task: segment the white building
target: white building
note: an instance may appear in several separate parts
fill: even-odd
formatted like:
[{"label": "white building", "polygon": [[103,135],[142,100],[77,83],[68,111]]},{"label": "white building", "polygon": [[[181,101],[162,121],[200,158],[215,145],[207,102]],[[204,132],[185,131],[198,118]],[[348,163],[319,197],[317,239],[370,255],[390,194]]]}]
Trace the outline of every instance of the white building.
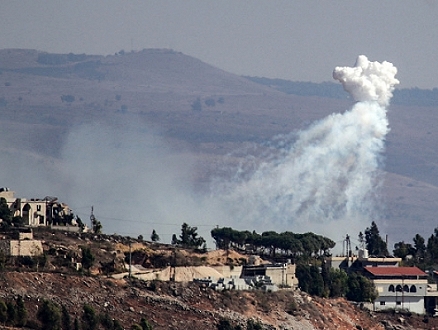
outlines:
[{"label": "white building", "polygon": [[425,297],[427,294],[427,289],[428,285],[427,280],[428,275],[420,269],[416,267],[365,267],[363,270],[365,276],[369,278],[374,284],[378,292],[378,296],[373,305],[373,310],[396,309],[401,309],[408,310],[415,313],[421,314],[425,314]]},{"label": "white building", "polygon": [[56,197],[50,197],[48,196],[42,199],[37,199],[15,198],[15,192],[5,188],[0,188],[0,197],[5,199],[12,214],[12,216],[19,216],[23,218],[23,225],[33,227],[44,226],[48,226],[55,223],[57,219],[72,214],[67,204],[59,203]]}]

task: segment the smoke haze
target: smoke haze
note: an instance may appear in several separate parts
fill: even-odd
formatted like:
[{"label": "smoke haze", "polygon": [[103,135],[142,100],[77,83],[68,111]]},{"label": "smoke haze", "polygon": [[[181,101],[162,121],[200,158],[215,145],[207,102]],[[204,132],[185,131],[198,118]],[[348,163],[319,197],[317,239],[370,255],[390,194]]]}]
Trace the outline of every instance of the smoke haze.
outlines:
[{"label": "smoke haze", "polygon": [[333,114],[292,137],[278,137],[276,146],[272,147],[272,153],[265,159],[258,159],[259,165],[249,174],[246,168],[252,168],[245,163],[237,173],[241,173],[234,182],[217,182],[219,197],[223,199],[237,221],[264,230],[288,230],[298,232],[312,231],[329,236],[334,239],[339,239],[347,232],[357,233],[378,218],[377,196],[381,173],[379,169],[386,135],[389,131],[385,107],[389,102],[394,85],[399,82],[394,77],[397,71],[391,63],[369,62],[365,56],[359,56],[355,67],[338,67],[334,70],[333,77],[341,82],[346,89],[357,102],[352,109],[342,114]]},{"label": "smoke haze", "polygon": [[[42,191],[55,194],[69,205],[87,224],[91,205],[94,205],[96,218],[101,221],[105,232],[135,236],[141,234],[148,238],[154,228],[165,242],[169,244],[172,233],[178,234],[183,222],[198,226],[202,235],[208,240],[210,230],[217,225],[262,232],[267,230],[303,232],[313,231],[338,241],[347,233],[357,233],[378,218],[378,189],[381,182],[381,160],[386,135],[389,130],[386,111],[394,86],[399,82],[394,77],[397,71],[391,63],[370,62],[365,56],[359,56],[354,67],[337,67],[332,74],[358,102],[348,111],[331,115],[315,123],[305,130],[285,136],[277,136],[263,147],[266,151],[262,154],[246,155],[231,176],[212,179],[209,194],[195,192],[192,181],[195,157],[186,151],[172,149],[164,140],[162,135],[142,124],[120,121],[115,125],[93,123],[74,127],[70,130],[59,159],[41,159],[28,155],[14,159],[14,163],[24,164],[22,169],[16,168],[15,175],[24,177],[19,181],[3,170],[1,180],[23,197],[42,197]],[[4,168],[14,168],[14,164],[6,162]],[[23,196],[23,192],[34,195]]]}]

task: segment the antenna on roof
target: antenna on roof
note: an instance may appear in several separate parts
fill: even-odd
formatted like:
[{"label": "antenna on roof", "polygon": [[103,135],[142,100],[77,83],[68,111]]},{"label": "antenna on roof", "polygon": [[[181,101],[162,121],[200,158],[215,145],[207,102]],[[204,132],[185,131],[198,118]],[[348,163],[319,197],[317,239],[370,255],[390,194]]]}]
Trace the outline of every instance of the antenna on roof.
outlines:
[{"label": "antenna on roof", "polygon": [[[343,241],[343,252],[344,256],[350,257],[351,255],[351,246],[350,237],[347,233],[346,235],[346,237]],[[346,249],[346,255],[345,252],[345,247]]]}]

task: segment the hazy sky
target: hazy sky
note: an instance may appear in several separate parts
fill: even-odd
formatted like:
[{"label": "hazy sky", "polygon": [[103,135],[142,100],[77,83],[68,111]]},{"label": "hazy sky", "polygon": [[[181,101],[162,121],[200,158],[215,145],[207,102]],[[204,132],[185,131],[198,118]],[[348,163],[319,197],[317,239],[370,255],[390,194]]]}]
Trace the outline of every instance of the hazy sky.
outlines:
[{"label": "hazy sky", "polygon": [[274,1],[198,0],[123,1],[117,0],[70,1],[48,0],[0,0],[0,48],[30,48],[52,52],[66,52],[96,54],[112,54],[121,50],[140,50],[144,48],[171,48],[233,73],[305,81],[330,81],[333,68],[339,65],[352,65],[358,54],[365,54],[371,60],[392,62],[399,70],[400,87],[438,88],[438,65],[438,1],[389,0],[345,1],[278,0]]}]

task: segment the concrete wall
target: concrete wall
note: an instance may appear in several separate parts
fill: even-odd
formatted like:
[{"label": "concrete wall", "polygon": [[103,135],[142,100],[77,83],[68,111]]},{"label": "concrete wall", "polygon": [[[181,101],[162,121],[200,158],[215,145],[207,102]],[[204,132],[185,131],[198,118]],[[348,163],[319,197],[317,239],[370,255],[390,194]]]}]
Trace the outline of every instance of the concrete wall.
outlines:
[{"label": "concrete wall", "polygon": [[[427,280],[423,279],[415,280],[411,279],[407,280],[397,279],[393,279],[389,280],[373,280],[379,295],[374,304],[373,308],[376,310],[393,309],[406,309],[419,314],[424,314],[425,311],[424,306],[424,297],[427,293]],[[406,285],[410,290],[414,285],[417,292],[410,292],[404,291],[400,292],[389,291],[389,285],[396,287],[401,284],[402,288]]]},{"label": "concrete wall", "polygon": [[409,296],[405,295],[402,297],[397,297],[393,296],[391,297],[378,297],[374,303],[374,310],[379,311],[377,310],[394,309],[401,309],[408,310],[414,313],[421,314],[425,314],[424,301],[424,297],[416,296]]},{"label": "concrete wall", "polygon": [[51,225],[50,228],[56,230],[60,230],[68,232],[80,232],[81,228],[78,226],[69,225],[63,226],[57,226]]},{"label": "concrete wall", "polygon": [[43,249],[41,241],[37,240],[2,240],[0,243],[0,248],[6,255],[13,256],[37,256],[43,254]]},{"label": "concrete wall", "polygon": [[242,272],[242,266],[235,266],[232,268],[229,266],[225,265],[223,266],[212,266],[212,268],[213,268],[223,275],[223,277],[240,277],[240,276]]},{"label": "concrete wall", "polygon": [[243,271],[241,277],[251,277],[261,275],[270,277],[271,281],[275,284],[279,286],[283,285],[287,285],[293,287],[298,285],[298,280],[295,275],[296,266],[293,264],[263,264],[265,265],[253,266],[251,265],[243,267]]}]

